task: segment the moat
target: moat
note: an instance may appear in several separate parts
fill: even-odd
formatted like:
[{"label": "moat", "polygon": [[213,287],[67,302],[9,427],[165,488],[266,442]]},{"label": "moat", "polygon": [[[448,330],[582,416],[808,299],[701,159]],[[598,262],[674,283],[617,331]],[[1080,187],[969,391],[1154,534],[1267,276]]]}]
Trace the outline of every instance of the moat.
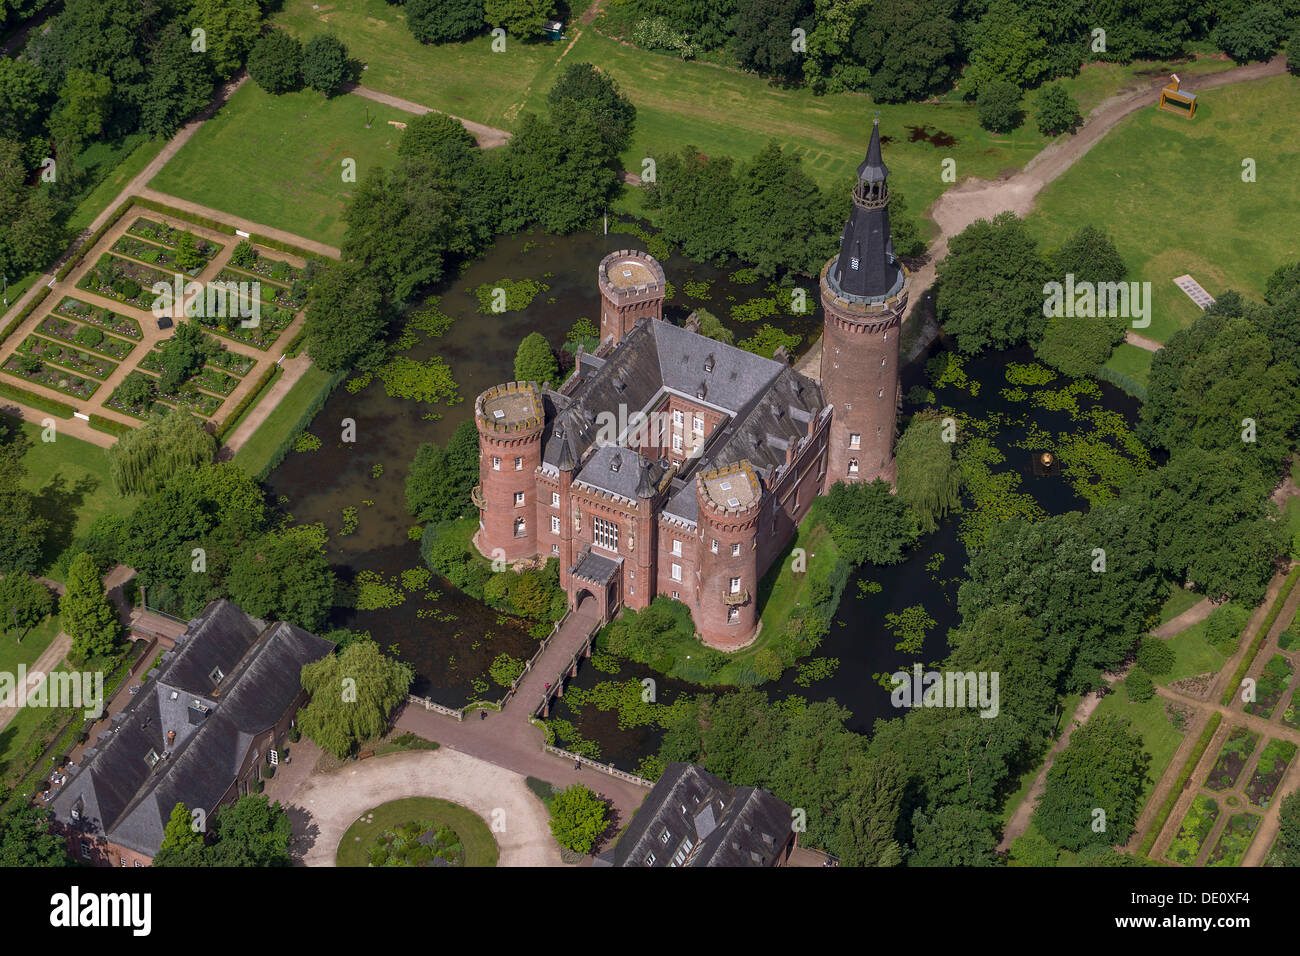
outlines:
[{"label": "moat", "polygon": [[[436,405],[390,397],[378,378],[359,390],[339,386],[307,430],[323,441],[315,452],[292,452],[266,481],[272,498],[296,523],[323,522],[330,533],[330,559],[342,583],[368,572],[389,581],[424,566],[405,505],[404,479],[421,442],[445,442],[459,423],[473,414],[473,397],[492,385],[512,379],[515,350],[523,336],[536,330],[557,346],[579,317],[599,321],[596,266],[609,251],[647,246],[636,236],[588,234],[559,237],[528,233],[506,237],[440,292],[439,309],[455,321],[440,337],[423,336],[405,355],[420,362],[441,355],[458,385],[460,402]],[[760,689],[775,697],[833,698],[852,712],[852,729],[867,732],[876,719],[898,716],[876,675],[940,661],[946,654],[948,629],[957,624],[956,596],[966,562],[966,542],[979,534],[981,508],[967,494],[963,513],[950,515],[897,566],[862,566],[851,573],[830,632],[812,657],[820,666],[792,668]],[[939,407],[985,437],[1003,460],[990,466],[1003,486],[1022,493],[1025,513],[1050,515],[1088,507],[1088,500],[1071,485],[1080,468],[1062,474],[1036,475],[1035,454],[1065,436],[1105,430],[1113,447],[1136,420],[1138,402],[1109,385],[1090,381],[1072,390],[1061,376],[1039,383],[1008,381],[1008,369],[1031,365],[1035,358],[1028,349],[983,354],[952,367],[941,385],[932,384],[926,361],[945,349],[938,343],[902,371],[902,420],[923,407]],[[412,692],[451,706],[501,693],[488,679],[487,667],[499,653],[527,659],[536,647],[525,622],[499,613],[435,578],[426,588],[408,592],[400,605],[378,610],[335,607],[329,626],[364,631],[414,665],[418,676]],[[699,264],[674,256],[661,258],[672,290],[664,318],[680,323],[693,308],[709,309],[742,341],[765,323],[802,338],[792,350],[796,358],[809,348],[822,324],[820,309],[800,316],[778,311],[749,322],[731,319],[733,308],[775,296],[768,281],[744,275],[743,263]],[[618,711],[586,706],[577,714],[559,712],[604,759],[630,770],[658,748],[660,731],[654,728],[619,729]],[[615,675],[586,665],[573,683],[587,690],[605,681],[655,678],[659,702],[670,703],[679,693],[728,692],[670,680],[637,663],[621,662]],[[532,279],[546,286],[523,311],[484,315],[473,290],[504,281]],[[932,621],[919,654],[898,652],[884,616],[920,606]],[[338,440],[344,418],[356,420],[356,443]],[[810,305],[816,301],[814,279],[802,278]]]}]

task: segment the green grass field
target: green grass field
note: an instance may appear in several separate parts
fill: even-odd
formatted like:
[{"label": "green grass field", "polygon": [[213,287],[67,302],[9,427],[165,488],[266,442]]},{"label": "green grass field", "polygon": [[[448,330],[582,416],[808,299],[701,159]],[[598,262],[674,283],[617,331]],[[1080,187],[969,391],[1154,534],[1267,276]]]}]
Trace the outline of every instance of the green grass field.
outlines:
[{"label": "green grass field", "polygon": [[356,185],[343,180],[343,160],[354,159],[357,183],[373,168],[393,163],[400,130],[387,121],[408,121],[411,115],[353,95],[340,95],[327,100],[311,90],[272,97],[250,81],[239,89],[148,184],[154,189],[306,237],[337,245],[345,232],[341,214]]},{"label": "green grass field", "polygon": [[[1300,235],[1293,226],[1293,212],[1300,203],[1300,182],[1290,172],[1300,152],[1292,131],[1300,120],[1300,79],[1282,76],[1201,93],[1196,117],[1190,120],[1153,109],[1133,114],[1043,192],[1027,223],[1047,249],[1085,222],[1109,231],[1130,268],[1130,279],[1152,283],[1153,306],[1150,327],[1136,331],[1162,342],[1197,317],[1199,310],[1172,280],[1189,273],[1213,296],[1233,287],[1252,297],[1261,298],[1265,280],[1278,266],[1300,260]],[[1107,364],[1144,382],[1151,354],[1125,346]],[[1244,159],[1255,160],[1256,182],[1242,182]]]},{"label": "green grass field", "polygon": [[[288,0],[273,20],[302,40],[328,29],[345,39],[351,54],[367,64],[363,85],[491,126],[512,129],[523,111],[545,112],[545,95],[565,65],[589,60],[615,78],[639,110],[634,141],[622,158],[625,168],[640,172],[644,157],[660,158],[691,143],[707,154],[749,158],[772,138],[799,152],[811,174],[826,187],[849,182],[864,149],[875,104],[864,94],[813,95],[807,89],[781,90],[760,77],[737,70],[636,49],[572,22],[567,42],[507,43],[506,51],[494,53],[486,36],[460,44],[421,45],[407,31],[400,8],[381,0],[343,0],[317,11],[309,0]],[[1009,136],[995,136],[977,125],[974,104],[956,100],[880,106],[882,129],[893,141],[887,145],[889,164],[914,211],[925,209],[947,186],[939,178],[941,159],[955,158],[959,176],[991,177],[1008,168],[1019,168],[1049,141],[1029,122]],[[1165,64],[1098,65],[1063,81],[1086,110],[1133,82],[1138,73],[1166,73]],[[1178,67],[1188,74],[1226,68],[1221,61],[1204,60]],[[939,148],[920,136],[936,130],[956,138],[953,145]],[[623,200],[629,209],[639,209],[635,191]]]},{"label": "green grass field", "polygon": [[[441,799],[416,797],[397,800],[380,805],[358,819],[345,833],[337,848],[336,865],[348,867],[368,867],[368,853],[375,839],[385,830],[407,822],[418,821],[450,826],[456,831],[465,850],[465,866],[496,866],[499,852],[497,843],[486,823],[478,816],[463,806]],[[366,822],[364,816],[373,816],[372,822]]]},{"label": "green grass field", "polygon": [[1202,620],[1176,635],[1168,639],[1167,644],[1175,652],[1175,665],[1169,673],[1155,677],[1156,684],[1167,685],[1182,678],[1207,673],[1216,673],[1223,668],[1227,658],[1220,650],[1209,644],[1206,638],[1206,623]]},{"label": "green grass field", "polygon": [[1202,600],[1203,596],[1196,592],[1188,590],[1175,584],[1170,586],[1169,594],[1160,612],[1160,624],[1165,623],[1187,610]]},{"label": "green grass field", "polygon": [[[125,497],[118,495],[111,482],[107,457],[103,448],[64,434],[57,434],[53,442],[42,442],[42,429],[37,425],[21,421],[21,427],[30,445],[22,461],[28,472],[22,484],[37,494],[37,511],[51,522],[43,559],[42,574],[48,574],[59,553],[98,516],[107,513],[128,515],[139,501],[137,496]],[[5,424],[12,428],[17,421],[5,415]]]},{"label": "green grass field", "polygon": [[251,475],[257,476],[275,453],[288,431],[299,419],[311,404],[328,385],[332,375],[310,366],[234,457],[234,462]]}]

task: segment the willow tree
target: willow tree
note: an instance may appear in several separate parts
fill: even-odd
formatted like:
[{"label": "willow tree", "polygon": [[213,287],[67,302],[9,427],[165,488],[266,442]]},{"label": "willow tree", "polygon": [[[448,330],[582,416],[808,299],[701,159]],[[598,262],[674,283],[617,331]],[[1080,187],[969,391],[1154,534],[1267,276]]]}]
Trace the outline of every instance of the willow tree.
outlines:
[{"label": "willow tree", "polygon": [[216,439],[205,430],[199,420],[183,409],[175,408],[152,417],[141,427],[121,437],[107,452],[110,462],[110,475],[119,494],[150,494],[157,491],[176,473],[212,462],[216,448]]},{"label": "willow tree", "polygon": [[961,480],[960,469],[954,455],[955,441],[955,427],[950,430],[936,413],[922,411],[913,418],[897,445],[897,475],[898,497],[913,512],[923,532],[930,533],[937,528],[939,519],[958,506]]},{"label": "willow tree", "polygon": [[311,696],[310,703],[299,713],[298,724],[301,731],[323,749],[339,757],[347,755],[357,743],[379,736],[388,729],[390,713],[404,700],[414,676],[412,665],[387,658],[372,640],[355,640],[339,652],[304,666],[301,673],[301,685]]}]

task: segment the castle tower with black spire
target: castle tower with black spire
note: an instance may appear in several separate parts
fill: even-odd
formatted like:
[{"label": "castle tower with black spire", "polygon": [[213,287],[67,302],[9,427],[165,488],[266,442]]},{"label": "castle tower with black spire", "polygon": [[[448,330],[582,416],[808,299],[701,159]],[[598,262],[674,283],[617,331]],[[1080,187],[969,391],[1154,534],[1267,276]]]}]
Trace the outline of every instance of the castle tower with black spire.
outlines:
[{"label": "castle tower with black spire", "polygon": [[888,170],[882,159],[878,118],[873,126],[867,157],[858,168],[858,181],[852,193],[852,208],[843,232],[839,254],[828,261],[820,273],[820,292],[825,315],[820,372],[824,398],[833,407],[825,488],[838,481],[869,481],[881,477],[893,483],[896,470],[893,449],[899,394],[899,334],[908,299],[910,274],[894,256],[888,210]]}]

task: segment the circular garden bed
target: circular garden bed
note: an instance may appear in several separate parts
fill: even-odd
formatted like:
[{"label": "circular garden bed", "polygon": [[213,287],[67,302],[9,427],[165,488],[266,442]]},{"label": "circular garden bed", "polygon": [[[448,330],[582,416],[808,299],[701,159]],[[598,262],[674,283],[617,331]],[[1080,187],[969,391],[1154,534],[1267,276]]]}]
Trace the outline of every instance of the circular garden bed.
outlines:
[{"label": "circular garden bed", "polygon": [[461,805],[436,798],[412,797],[385,803],[368,811],[349,827],[339,844],[336,855],[336,865],[353,867],[384,866],[436,867],[441,866],[496,866],[499,853],[497,843],[487,824],[477,815]]}]

